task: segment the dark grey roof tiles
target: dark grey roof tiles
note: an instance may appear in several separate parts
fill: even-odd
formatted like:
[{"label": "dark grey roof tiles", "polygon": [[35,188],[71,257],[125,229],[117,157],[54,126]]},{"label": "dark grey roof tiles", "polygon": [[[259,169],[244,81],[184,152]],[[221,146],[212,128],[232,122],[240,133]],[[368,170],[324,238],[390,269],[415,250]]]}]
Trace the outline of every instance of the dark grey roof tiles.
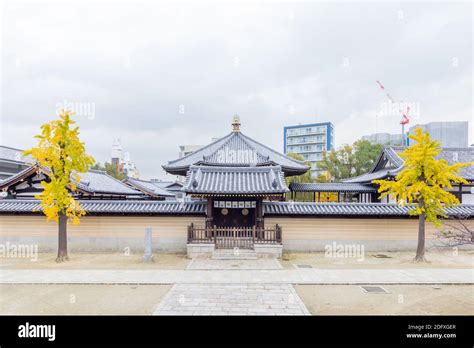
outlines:
[{"label": "dark grey roof tiles", "polygon": [[[403,216],[407,217],[410,207],[401,207],[395,204],[371,203],[334,203],[290,202],[264,202],[264,212],[266,216],[290,215],[301,216],[377,216],[381,217],[390,216],[398,217]],[[198,214],[204,216],[206,209],[206,201],[200,201],[181,202],[173,201],[108,200],[80,200],[82,207],[90,214],[144,214],[148,215],[161,214]],[[0,214],[41,212],[40,202],[36,200],[8,199],[0,199]],[[460,205],[456,207],[446,209],[449,216],[474,217],[474,205]]]},{"label": "dark grey roof tiles", "polygon": [[188,193],[201,194],[228,195],[229,194],[280,194],[288,191],[280,166],[258,167],[224,167],[202,166],[191,166],[187,178],[183,191]]},{"label": "dark grey roof tiles", "polygon": [[[382,152],[374,167],[370,172],[357,177],[355,177],[344,180],[347,183],[369,183],[373,180],[378,179],[384,179],[388,177],[396,176],[403,168],[403,160],[400,156],[400,153],[407,147],[396,146],[392,147],[385,147]],[[437,158],[446,160],[449,164],[474,162],[474,147],[468,147],[466,148],[442,148],[442,150],[437,157]],[[474,181],[474,164],[467,167],[461,168],[459,175],[469,181]],[[380,165],[387,159],[391,164],[388,168],[380,168]]]},{"label": "dark grey roof tiles", "polygon": [[[470,147],[468,148],[444,148],[441,152],[438,157],[446,160],[449,164],[460,163],[474,162],[474,147]],[[461,168],[460,172],[460,176],[461,176],[467,180],[474,180],[474,164],[467,167]]]},{"label": "dark grey roof tiles", "polygon": [[390,177],[396,176],[399,172],[401,168],[397,169],[385,169],[370,173],[368,173],[352,178],[344,180],[342,181],[345,183],[365,183],[369,184],[373,181],[371,180],[384,179]]},{"label": "dark grey roof tiles", "polygon": [[0,160],[4,160],[13,162],[26,163],[31,163],[32,161],[31,157],[29,156],[23,156],[23,150],[18,149],[0,145]]},{"label": "dark grey roof tiles", "polygon": [[[306,215],[313,216],[317,215],[326,216],[332,215],[337,216],[408,216],[408,213],[411,208],[407,206],[403,207],[394,204],[372,203],[334,203],[290,202],[265,202],[264,207],[265,211],[265,215]],[[447,209],[448,216],[474,216],[474,205],[461,205],[456,207]]]},{"label": "dark grey roof tiles", "polygon": [[365,192],[363,193],[371,192],[375,192],[378,190],[371,186],[361,184],[357,183],[291,183],[290,186],[290,190],[296,192]]},{"label": "dark grey roof tiles", "polygon": [[[140,191],[135,190],[109,175],[105,171],[91,170],[89,172],[80,174],[80,182],[76,184],[78,189],[93,194],[104,194],[127,195],[125,196],[134,195],[143,195]],[[0,183],[0,188],[5,188],[12,185],[26,177],[31,175],[38,171],[45,173],[46,175],[50,174],[50,170],[36,164],[26,168],[20,172],[6,179]]]},{"label": "dark grey roof tiles", "polygon": [[91,170],[89,172],[80,174],[80,183],[76,186],[80,189],[93,193],[107,193],[125,195],[141,195],[142,193],[126,185],[122,182],[109,175],[105,171]]},{"label": "dark grey roof tiles", "polygon": [[[201,201],[194,201],[182,203],[175,201],[144,201],[122,200],[79,200],[81,206],[90,214],[204,214],[206,203]],[[39,200],[23,200],[19,199],[3,200],[0,199],[0,213],[20,213],[41,212],[42,210]]]},{"label": "dark grey roof tiles", "polygon": [[155,182],[148,181],[136,179],[129,177],[125,179],[124,183],[125,183],[131,186],[136,189],[144,192],[150,195],[156,196],[169,197],[174,197],[174,194],[162,188],[155,184]]}]

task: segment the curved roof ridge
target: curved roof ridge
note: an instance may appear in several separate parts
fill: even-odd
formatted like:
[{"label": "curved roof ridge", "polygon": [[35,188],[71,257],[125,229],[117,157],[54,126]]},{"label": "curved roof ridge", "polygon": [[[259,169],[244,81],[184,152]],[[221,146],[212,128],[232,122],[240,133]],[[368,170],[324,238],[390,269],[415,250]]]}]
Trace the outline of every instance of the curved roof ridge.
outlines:
[{"label": "curved roof ridge", "polygon": [[176,160],[168,161],[168,165],[162,166],[164,167],[168,166],[179,161],[182,161],[194,155],[198,152],[209,149],[211,146],[215,146],[220,142],[226,143],[235,133],[236,132],[232,132],[227,135],[195,151],[190,153],[187,155],[177,159]]},{"label": "curved roof ridge", "polygon": [[309,171],[309,167],[303,162],[298,160],[296,160],[284,154],[282,154],[271,148],[247,136],[241,133],[238,134],[241,134],[243,138],[258,145],[275,154],[281,157],[285,158],[294,163],[307,168],[308,168]]},{"label": "curved roof ridge", "polygon": [[285,154],[280,153],[261,143],[256,141],[240,132],[231,132],[226,136],[216,141],[181,158],[171,161],[169,161],[167,165],[163,165],[163,169],[169,173],[179,175],[185,175],[190,166],[198,164],[219,166],[218,165],[231,167],[241,163],[235,163],[241,161],[240,154],[227,158],[219,158],[218,153],[221,149],[225,149],[227,145],[229,149],[237,151],[241,148],[247,150],[251,150],[255,153],[247,156],[243,154],[245,163],[240,164],[258,166],[264,163],[281,165],[283,172],[287,175],[299,175],[304,173],[311,168],[300,161],[295,160]]}]

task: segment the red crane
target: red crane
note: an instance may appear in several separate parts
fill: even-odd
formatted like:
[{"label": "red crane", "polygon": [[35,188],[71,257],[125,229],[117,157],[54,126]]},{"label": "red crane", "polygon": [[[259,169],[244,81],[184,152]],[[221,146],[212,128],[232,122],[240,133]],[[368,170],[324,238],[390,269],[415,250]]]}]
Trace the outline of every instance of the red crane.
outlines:
[{"label": "red crane", "polygon": [[[398,103],[399,107],[399,111],[402,116],[400,123],[402,127],[402,145],[404,146],[406,145],[405,132],[405,125],[409,123],[409,119],[408,115],[410,108],[409,106],[406,107],[406,111],[401,110],[401,105],[402,104]],[[385,93],[387,97],[392,103],[396,103],[396,102],[392,97],[385,89],[381,82],[377,80],[376,82],[381,89]]]}]

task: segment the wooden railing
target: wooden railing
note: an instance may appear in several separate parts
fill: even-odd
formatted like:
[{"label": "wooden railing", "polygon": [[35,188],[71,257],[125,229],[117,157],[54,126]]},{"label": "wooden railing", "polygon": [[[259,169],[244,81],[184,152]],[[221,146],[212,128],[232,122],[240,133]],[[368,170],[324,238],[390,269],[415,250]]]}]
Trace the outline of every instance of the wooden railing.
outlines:
[{"label": "wooden railing", "polygon": [[198,227],[193,224],[188,226],[188,235],[187,237],[188,243],[200,243],[205,244],[210,243],[214,243],[217,248],[232,248],[236,247],[243,248],[252,248],[254,244],[282,244],[282,229],[278,224],[271,228],[243,227],[220,227],[214,226],[210,228]]}]

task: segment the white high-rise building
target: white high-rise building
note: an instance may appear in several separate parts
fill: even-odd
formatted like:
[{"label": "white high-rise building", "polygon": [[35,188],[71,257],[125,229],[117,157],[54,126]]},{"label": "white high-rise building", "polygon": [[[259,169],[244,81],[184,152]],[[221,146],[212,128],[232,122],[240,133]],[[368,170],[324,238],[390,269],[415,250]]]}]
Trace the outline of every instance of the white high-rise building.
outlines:
[{"label": "white high-rise building", "polygon": [[117,167],[119,172],[123,172],[126,176],[139,179],[139,172],[135,164],[131,161],[129,152],[124,152],[122,147],[120,138],[116,138],[112,144],[111,157],[111,163]]}]

